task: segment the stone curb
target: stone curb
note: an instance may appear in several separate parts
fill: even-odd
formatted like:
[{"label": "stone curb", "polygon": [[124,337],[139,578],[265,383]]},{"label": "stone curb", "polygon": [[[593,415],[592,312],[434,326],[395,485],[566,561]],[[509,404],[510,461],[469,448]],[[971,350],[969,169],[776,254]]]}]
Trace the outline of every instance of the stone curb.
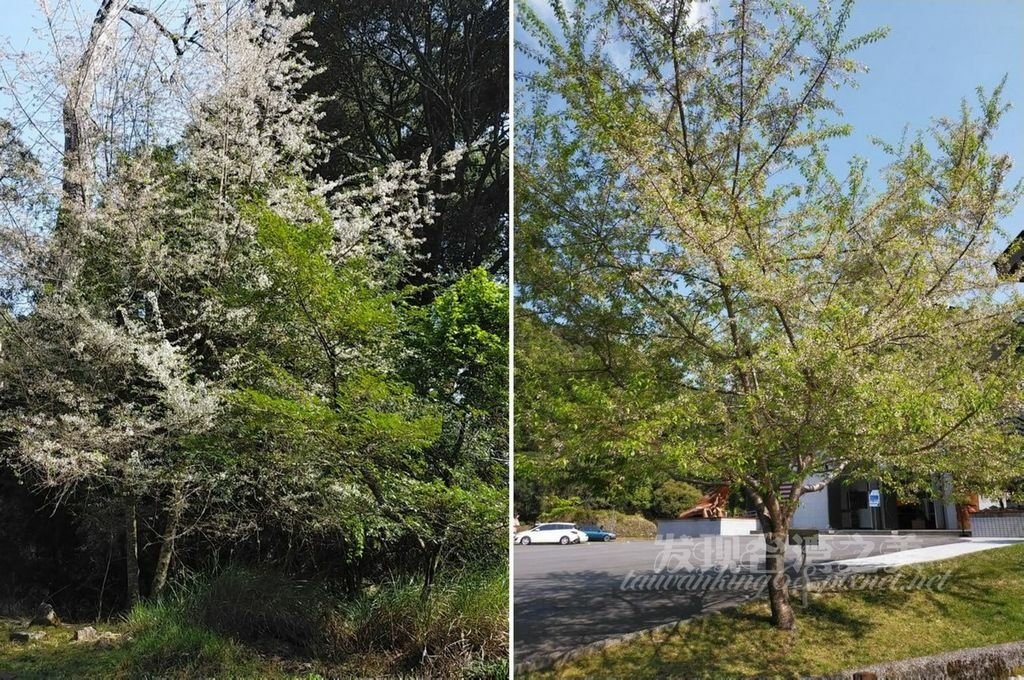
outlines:
[{"label": "stone curb", "polygon": [[849,680],[857,675],[878,680],[943,680],[947,679],[968,680],[986,680],[1024,676],[1024,640],[1002,644],[944,652],[936,655],[913,658],[861,667],[823,676],[812,676],[804,680]]},{"label": "stone curb", "polygon": [[[990,646],[957,650],[930,656],[918,657],[845,670],[822,676],[805,676],[803,680],[856,680],[855,676],[864,675],[866,680],[874,675],[877,680],[986,680],[1024,676],[1024,640]],[[703,619],[717,611],[697,615],[690,618],[605,639],[563,652],[553,653],[515,664],[513,673],[518,674],[552,669],[594,653],[658,633],[675,631],[691,622]]]}]

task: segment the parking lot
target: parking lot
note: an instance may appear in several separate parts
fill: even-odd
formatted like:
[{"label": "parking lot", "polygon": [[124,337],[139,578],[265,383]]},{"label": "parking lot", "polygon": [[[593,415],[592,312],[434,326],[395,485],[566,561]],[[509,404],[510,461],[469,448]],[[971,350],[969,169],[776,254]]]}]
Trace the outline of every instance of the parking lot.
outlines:
[{"label": "parking lot", "polygon": [[[517,664],[536,656],[557,653],[603,639],[675,621],[739,603],[749,595],[726,589],[653,588],[637,587],[639,583],[665,573],[692,574],[709,580],[724,572],[751,573],[763,567],[764,539],[757,535],[679,539],[670,544],[648,540],[572,545],[534,545],[514,547],[514,645]],[[821,535],[820,545],[808,548],[808,564],[813,565],[962,541],[957,536],[946,534],[893,535]],[[787,552],[787,567],[795,574],[801,549],[791,546]]]}]

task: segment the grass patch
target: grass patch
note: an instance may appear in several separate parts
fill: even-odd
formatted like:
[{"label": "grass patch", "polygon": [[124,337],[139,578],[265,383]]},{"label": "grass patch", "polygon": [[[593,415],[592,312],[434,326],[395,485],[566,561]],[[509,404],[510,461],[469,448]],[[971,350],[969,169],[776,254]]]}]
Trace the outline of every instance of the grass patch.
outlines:
[{"label": "grass patch", "polygon": [[[41,628],[37,627],[27,628],[24,620],[0,619],[0,678],[6,673],[20,680],[54,680],[113,677],[123,657],[123,650],[118,648],[105,649],[95,645],[78,644],[73,642],[75,627],[67,626]],[[9,633],[16,630],[43,630],[46,634],[44,639],[27,643],[9,642]],[[99,631],[113,631],[114,626],[93,624]]]},{"label": "grass patch", "polygon": [[186,606],[184,600],[173,597],[137,605],[128,616],[125,629],[133,639],[125,645],[123,657],[117,668],[119,675],[126,677],[192,678],[197,677],[281,677],[277,671],[261,661],[252,650],[232,638],[197,621],[192,607]]},{"label": "grass patch", "polygon": [[351,600],[331,595],[328,584],[293,580],[278,572],[232,568],[212,577],[180,585],[165,597],[139,604],[121,621],[93,627],[123,634],[123,641],[115,646],[73,642],[74,630],[87,624],[48,628],[45,639],[24,644],[8,642],[9,631],[25,629],[24,622],[4,619],[0,644],[0,679],[8,672],[19,680],[98,678],[124,679],[249,678],[300,678],[304,680],[341,677],[460,678],[466,680],[488,680],[508,677],[508,578],[505,570],[448,574],[439,580],[428,600],[421,599],[421,583],[414,579],[398,580],[371,588]]},{"label": "grass patch", "polygon": [[680,626],[676,631],[649,635],[645,639],[605,649],[552,671],[525,675],[532,679],[619,678],[661,678],[796,677],[834,672],[851,667],[1024,639],[1024,545],[1016,545],[902,570],[905,580],[918,573],[936,577],[949,570],[954,571],[941,592],[855,591],[815,594],[807,609],[796,606],[798,629],[793,632],[778,631],[769,624],[767,603],[753,603]]}]

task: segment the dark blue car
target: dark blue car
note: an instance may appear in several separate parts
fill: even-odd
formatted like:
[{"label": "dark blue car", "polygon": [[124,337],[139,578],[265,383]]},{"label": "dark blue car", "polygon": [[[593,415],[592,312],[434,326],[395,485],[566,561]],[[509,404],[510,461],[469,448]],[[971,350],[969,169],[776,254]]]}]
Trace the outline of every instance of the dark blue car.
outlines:
[{"label": "dark blue car", "polygon": [[616,533],[605,531],[602,527],[584,526],[580,530],[587,535],[590,542],[596,541],[601,542],[616,540]]}]

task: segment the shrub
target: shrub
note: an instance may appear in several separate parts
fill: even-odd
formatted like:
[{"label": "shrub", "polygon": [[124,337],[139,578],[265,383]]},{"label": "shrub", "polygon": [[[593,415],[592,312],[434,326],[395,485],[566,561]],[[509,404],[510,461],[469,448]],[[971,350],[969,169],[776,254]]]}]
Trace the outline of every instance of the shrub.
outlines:
[{"label": "shrub", "polygon": [[652,515],[659,518],[675,518],[683,512],[695,506],[703,496],[702,492],[695,487],[685,482],[674,480],[668,480],[654,490],[651,511]]},{"label": "shrub", "polygon": [[482,572],[467,572],[447,575],[439,579],[426,602],[421,597],[422,588],[418,579],[396,580],[337,605],[329,616],[325,627],[329,656],[340,658],[369,651],[394,654],[399,665],[426,673],[430,677],[467,673],[474,677],[485,678],[506,655],[508,647],[508,585],[507,568]]},{"label": "shrub", "polygon": [[197,619],[212,629],[240,640],[251,641],[272,638],[309,648],[311,642],[317,639],[325,612],[326,590],[319,584],[295,579],[273,569],[255,569],[233,566],[217,574],[196,589],[194,600]]},{"label": "shrub", "polygon": [[423,600],[421,578],[396,579],[344,600],[332,599],[325,584],[295,580],[275,570],[232,567],[208,578],[179,585],[164,597],[135,606],[127,620],[136,642],[132,644],[126,673],[145,670],[159,677],[259,677],[256,655],[238,642],[245,641],[260,646],[282,640],[307,657],[319,657],[347,665],[342,676],[421,675],[428,677],[507,677],[508,623],[508,580],[506,565],[487,570],[440,573],[427,600]]},{"label": "shrub", "polygon": [[557,513],[551,512],[543,514],[540,520],[545,522],[556,521],[571,522],[581,525],[588,525],[601,526],[606,530],[616,533],[619,537],[652,538],[656,535],[656,524],[639,515],[622,513],[614,510],[594,510],[583,508],[577,508],[567,512]]}]

